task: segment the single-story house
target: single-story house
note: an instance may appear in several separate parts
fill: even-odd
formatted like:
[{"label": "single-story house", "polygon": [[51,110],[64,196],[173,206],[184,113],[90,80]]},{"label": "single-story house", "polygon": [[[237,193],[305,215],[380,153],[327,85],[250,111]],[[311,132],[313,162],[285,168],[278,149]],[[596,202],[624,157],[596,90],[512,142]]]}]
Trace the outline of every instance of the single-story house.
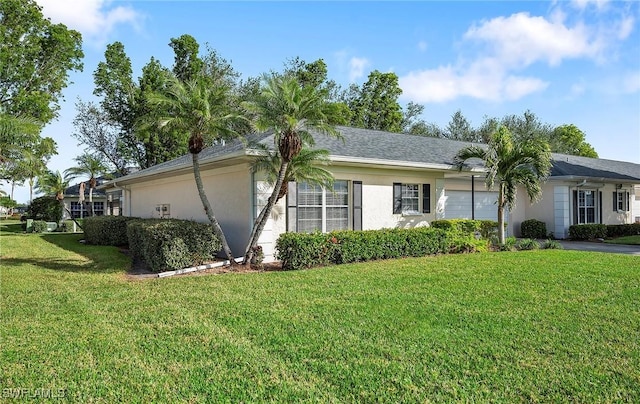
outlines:
[{"label": "single-story house", "polygon": [[[85,181],[84,203],[80,202],[80,183],[76,184],[65,189],[63,202],[65,206],[63,214],[63,219],[69,219],[71,215],[75,218],[81,218],[89,215],[88,209],[89,193],[88,181]],[[98,216],[107,215],[117,215],[121,214],[119,204],[121,195],[117,192],[110,192],[108,196],[104,189],[100,188],[93,189],[92,195],[94,214]],[[97,177],[98,186],[108,180],[104,177]]]},{"label": "single-story house", "polygon": [[[445,218],[497,219],[497,192],[485,189],[483,169],[480,164],[471,165],[460,173],[453,165],[453,159],[458,151],[470,143],[442,139],[347,127],[338,127],[342,140],[315,134],[316,147],[330,151],[331,164],[328,168],[336,178],[333,189],[328,190],[302,183],[288,183],[288,195],[276,205],[260,240],[266,256],[272,256],[275,242],[281,233],[287,231],[329,231],[341,229],[361,230],[400,227],[426,226],[433,220]],[[640,184],[640,164],[560,155],[553,155],[554,167],[551,176],[545,185],[542,200],[537,204],[530,204],[525,191],[519,190],[517,207],[508,215],[508,234],[519,235],[520,222],[532,218],[546,221],[548,230],[558,238],[567,237],[569,225],[576,223],[628,223],[632,221],[630,200],[636,184]],[[200,155],[202,178],[207,195],[235,255],[242,255],[254,221],[271,192],[262,173],[252,173],[250,163],[260,151],[251,144],[259,143],[273,147],[273,134],[252,134],[246,147],[241,141],[232,141],[205,149]],[[193,177],[191,154],[108,182],[99,187],[108,193],[120,192],[122,211],[127,216],[207,220],[198,195]]]}]

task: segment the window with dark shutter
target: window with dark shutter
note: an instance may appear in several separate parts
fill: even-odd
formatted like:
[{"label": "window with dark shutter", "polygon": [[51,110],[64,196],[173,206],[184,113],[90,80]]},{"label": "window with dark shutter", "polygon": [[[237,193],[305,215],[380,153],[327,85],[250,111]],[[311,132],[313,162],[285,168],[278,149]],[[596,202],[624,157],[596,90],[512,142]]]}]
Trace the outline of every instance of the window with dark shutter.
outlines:
[{"label": "window with dark shutter", "polygon": [[286,230],[290,232],[297,232],[297,189],[296,182],[292,181],[287,184],[288,187],[286,199],[287,201],[287,223]]},{"label": "window with dark shutter", "polygon": [[422,200],[423,204],[422,205],[422,213],[430,213],[431,209],[430,194],[430,184],[423,184],[422,191],[423,191]]}]

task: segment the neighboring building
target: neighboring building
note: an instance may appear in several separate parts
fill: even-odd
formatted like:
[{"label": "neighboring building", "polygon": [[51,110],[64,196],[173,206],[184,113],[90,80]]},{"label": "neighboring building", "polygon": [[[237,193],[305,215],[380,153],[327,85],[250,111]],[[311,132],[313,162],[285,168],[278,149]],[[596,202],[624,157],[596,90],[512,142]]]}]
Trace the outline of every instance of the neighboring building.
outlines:
[{"label": "neighboring building", "polygon": [[[88,181],[85,181],[84,203],[80,203],[80,183],[71,186],[65,190],[63,200],[65,207],[63,214],[63,219],[68,219],[72,214],[74,218],[82,218],[89,215],[88,209],[89,193]],[[120,194],[117,192],[111,192],[108,196],[103,189],[95,188],[92,195],[94,213],[96,216],[109,215],[117,215],[121,214],[120,207]],[[97,180],[99,186],[106,181],[106,177],[99,177]]]},{"label": "neighboring building", "polygon": [[[427,226],[433,220],[447,218],[497,219],[497,192],[485,189],[482,166],[478,162],[467,170],[460,172],[453,166],[453,158],[458,151],[470,143],[451,140],[344,127],[337,127],[344,139],[315,136],[316,148],[329,150],[332,163],[329,168],[336,179],[332,190],[295,183],[288,184],[288,195],[276,205],[260,240],[266,255],[271,257],[275,240],[284,231],[328,231],[342,229],[362,230],[383,228]],[[545,221],[548,229],[558,238],[566,238],[569,224],[590,222],[617,223],[631,222],[630,202],[623,202],[633,193],[634,185],[640,184],[640,165],[628,163],[560,155],[554,155],[554,169],[551,177],[544,187],[544,195],[538,204],[530,204],[524,191],[519,189],[517,206],[507,217],[509,234],[518,235],[520,224],[525,219],[534,218]],[[262,174],[250,172],[250,163],[258,151],[251,147],[252,141],[273,147],[273,134],[252,135],[246,148],[238,141],[205,149],[200,155],[203,184],[234,254],[242,255],[255,217],[271,192]],[[182,157],[108,182],[101,186],[107,193],[120,192],[123,215],[143,217],[166,217],[207,221],[193,179],[191,154]],[[621,196],[613,211],[613,191]]]}]

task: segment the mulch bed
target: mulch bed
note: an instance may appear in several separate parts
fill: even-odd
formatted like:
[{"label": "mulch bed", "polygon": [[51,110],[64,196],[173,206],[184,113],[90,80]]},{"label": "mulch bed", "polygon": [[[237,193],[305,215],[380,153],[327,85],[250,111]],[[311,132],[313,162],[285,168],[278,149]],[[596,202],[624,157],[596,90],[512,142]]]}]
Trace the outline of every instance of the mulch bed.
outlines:
[{"label": "mulch bed", "polygon": [[[230,265],[207,269],[176,275],[173,277],[196,276],[200,276],[216,274],[237,273],[258,273],[268,271],[282,271],[282,264],[278,261],[267,263],[263,263],[261,268],[256,265],[237,265],[232,269]],[[133,260],[131,269],[126,274],[126,278],[132,280],[138,280],[149,279],[158,277],[158,273],[150,271],[144,262],[140,260]],[[121,248],[120,250],[124,255],[129,255],[129,250],[125,248]]]}]

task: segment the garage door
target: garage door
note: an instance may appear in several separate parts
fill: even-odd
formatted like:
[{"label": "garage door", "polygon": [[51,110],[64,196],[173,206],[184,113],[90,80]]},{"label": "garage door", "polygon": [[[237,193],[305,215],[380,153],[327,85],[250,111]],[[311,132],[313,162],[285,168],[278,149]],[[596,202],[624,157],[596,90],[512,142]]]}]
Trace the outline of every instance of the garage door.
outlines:
[{"label": "garage door", "polygon": [[[445,190],[445,211],[444,215],[446,219],[463,218],[468,219],[472,218],[472,196],[470,191],[455,191]],[[475,191],[475,219],[492,220],[497,220],[497,202],[498,192]]]}]

